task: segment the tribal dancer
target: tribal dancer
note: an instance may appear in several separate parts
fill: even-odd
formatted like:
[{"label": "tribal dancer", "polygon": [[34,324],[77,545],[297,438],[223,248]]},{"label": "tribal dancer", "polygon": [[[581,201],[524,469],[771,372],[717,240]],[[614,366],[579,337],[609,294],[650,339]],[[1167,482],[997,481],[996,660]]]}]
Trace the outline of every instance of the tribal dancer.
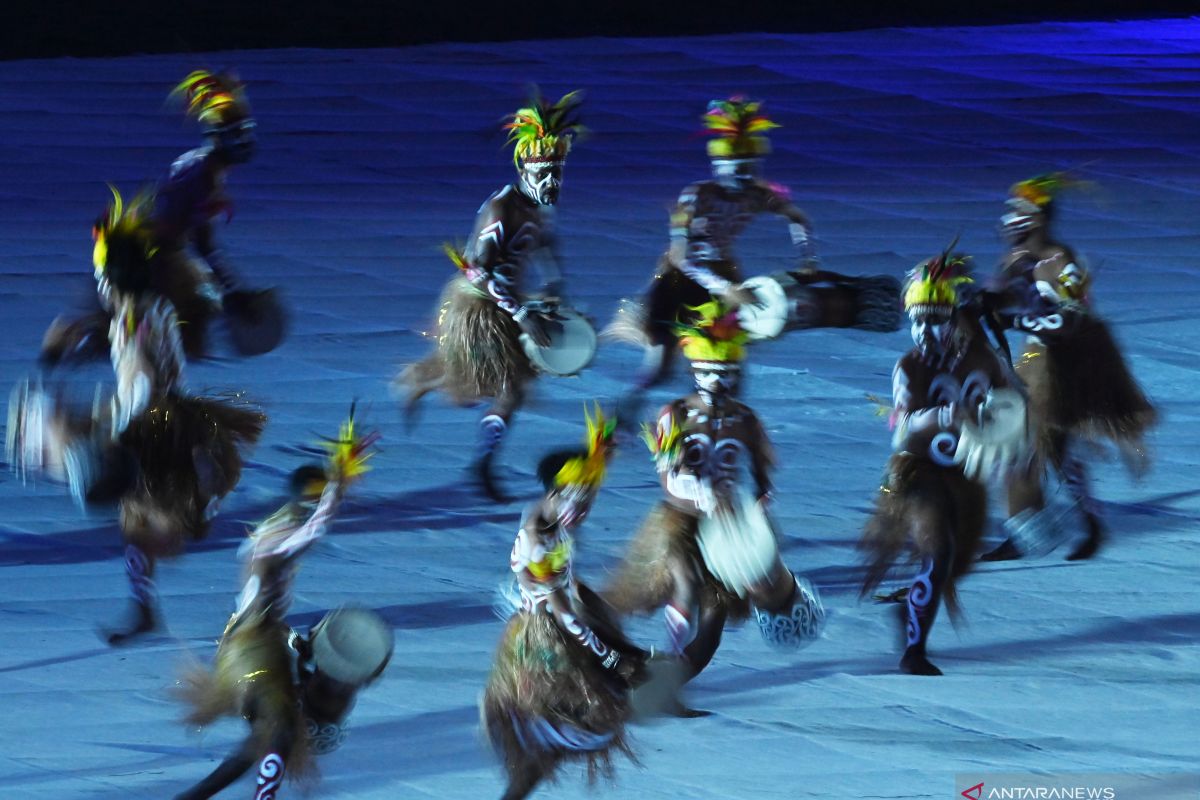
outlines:
[{"label": "tribal dancer", "polygon": [[1090,299],[1091,275],[1069,248],[1054,239],[1050,229],[1056,193],[1075,183],[1062,173],[1051,173],[1017,183],[1010,189],[1009,211],[1002,220],[1002,230],[1010,246],[988,301],[1004,326],[1030,334],[1015,371],[1028,388],[1031,417],[1039,427],[1039,457],[1027,473],[1014,477],[1009,486],[1008,538],[997,548],[981,557],[988,562],[1041,554],[1053,548],[1064,535],[1058,528],[1061,511],[1048,507],[1042,483],[1047,467],[1053,468],[1079,508],[1085,523],[1086,537],[1067,555],[1068,560],[1090,559],[1098,550],[1105,534],[1098,504],[1091,492],[1083,451],[1088,441],[1103,437],[1116,443],[1134,475],[1142,475],[1149,466],[1143,438],[1156,419],[1156,412],[1133,377],[1106,323],[1095,312]]},{"label": "tribal dancer", "polygon": [[634,758],[624,736],[624,723],[629,713],[629,689],[642,681],[646,654],[626,640],[604,601],[574,577],[572,570],[573,532],[587,515],[603,481],[615,426],[597,409],[596,418],[587,417],[587,448],[581,453],[547,455],[538,468],[546,488],[542,499],[527,509],[509,561],[520,588],[521,606],[508,621],[482,701],[483,723],[494,749],[502,757],[509,780],[503,800],[525,799],[542,780],[553,779],[559,767],[569,760],[585,761],[592,781],[600,772],[611,777],[614,751]]},{"label": "tribal dancer", "polygon": [[[691,679],[707,665],[717,649],[726,620],[740,621],[753,614],[766,641],[775,646],[797,648],[819,637],[826,616],[819,596],[808,580],[794,576],[781,561],[775,526],[766,513],[772,490],[769,474],[774,457],[763,426],[752,410],[734,397],[746,340],[734,314],[716,300],[695,309],[695,325],[682,331],[682,349],[692,365],[696,392],[672,402],[661,410],[655,428],[644,431],[666,494],[643,523],[607,596],[624,613],[664,610],[670,654],[683,660],[685,676]],[[747,476],[752,481],[753,493],[746,488]]]},{"label": "tribal dancer", "polygon": [[[902,618],[906,646],[899,668],[910,675],[942,675],[926,656],[926,641],[942,601],[954,617],[958,611],[957,581],[972,567],[987,515],[986,476],[972,466],[995,460],[1003,470],[1028,458],[1023,405],[1018,394],[1008,390],[1010,369],[995,353],[973,315],[958,309],[963,285],[971,281],[966,271],[966,258],[948,251],[919,265],[909,274],[903,304],[912,322],[913,348],[898,361],[893,373],[893,449],[872,517],[867,523],[860,544],[869,563],[862,593],[867,594],[879,584],[904,549],[911,549],[921,560],[920,570],[907,593]],[[1006,415],[1007,426],[1000,424],[1001,405],[1017,409]],[[1006,447],[1010,452],[1001,458],[998,454]],[[992,439],[992,452],[984,443]]]},{"label": "tribal dancer", "polygon": [[304,638],[284,621],[292,602],[292,588],[302,555],[324,536],[347,489],[364,473],[376,434],[360,435],[355,431],[353,413],[338,437],[327,444],[331,454],[326,465],[308,464],[295,470],[289,480],[290,501],[256,527],[244,546],[245,582],[237,606],[218,647],[214,669],[189,675],[184,693],[192,708],[187,722],[204,726],[222,716],[242,716],[252,729],[240,747],[194,787],[176,796],[176,800],[202,800],[219,792],[257,764],[257,797],[273,797],[286,774],[296,780],[312,767],[311,756],[335,751],[345,739],[344,724],[359,691],[380,676],[391,657],[394,637],[391,628],[375,613],[361,608],[343,608],[328,613]]},{"label": "tribal dancer", "polygon": [[762,160],[771,151],[766,132],[779,126],[761,113],[761,103],[738,96],[711,102],[703,119],[714,178],[687,186],[680,194],[671,217],[669,250],[661,256],[651,284],[638,301],[624,300],[605,336],[643,346],[646,358],[633,390],[622,400],[620,414],[627,424],[634,423],[647,391],[669,378],[676,355],[676,325],[694,320],[692,309],[716,298],[730,308],[758,302],[753,292],[741,286],[744,276],[732,245],[757,214],[770,213],[783,217],[803,268],[786,273],[792,327],[853,327],[890,331],[898,329],[898,286],[892,277],[855,278],[813,268],[815,259],[809,218],[791,202],[787,188],[762,179]]},{"label": "tribal dancer", "polygon": [[445,288],[438,306],[436,349],[423,360],[405,369],[397,381],[407,395],[406,412],[412,414],[418,401],[429,392],[441,389],[457,404],[470,405],[490,397],[492,402],[480,422],[478,451],[472,469],[486,494],[497,501],[506,500],[491,472],[494,455],[537,373],[522,344],[523,335],[540,347],[549,342],[539,310],[542,302],[519,293],[523,275],[533,258],[543,255],[549,281],[544,292],[557,299],[563,287],[557,268],[557,239],[554,227],[554,207],[558,200],[565,159],[581,126],[576,117],[580,96],[572,91],[551,106],[536,96],[529,107],[519,109],[507,125],[520,180],[494,193],[481,207],[464,254],[448,249],[460,272]]},{"label": "tribal dancer", "polygon": [[90,500],[120,499],[120,526],[126,546],[125,563],[135,607],[131,624],[107,632],[108,642],[118,644],[157,627],[157,596],[153,576],[156,559],[178,554],[188,541],[204,537],[220,500],[237,485],[243,460],[239,450],[258,441],[266,418],[241,402],[189,395],[183,391],[184,356],[177,319],[170,302],[151,290],[154,250],[149,214],[150,196],[140,194],[126,207],[114,188],[114,203],[95,228],[94,264],[102,295],[113,312],[108,335],[117,388],[106,408],[98,408],[89,416],[76,414],[37,387],[19,386],[11,403],[8,442],[10,461],[22,469],[40,468],[69,481],[77,498]]},{"label": "tribal dancer", "polygon": [[[244,290],[216,241],[213,220],[220,215],[232,216],[232,203],[223,191],[229,168],[249,161],[255,149],[255,123],[241,84],[233,75],[195,71],[173,90],[170,99],[182,101],[187,114],[202,123],[207,143],[178,157],[154,191],[154,207],[148,222],[155,245],[150,289],[172,302],[181,324],[180,333],[186,354],[193,359],[205,354],[208,323],[224,309],[247,319],[270,312],[268,292]],[[101,292],[98,310],[74,321],[55,320],[43,341],[41,360],[48,365],[102,355],[108,346],[105,334],[112,312]]]}]

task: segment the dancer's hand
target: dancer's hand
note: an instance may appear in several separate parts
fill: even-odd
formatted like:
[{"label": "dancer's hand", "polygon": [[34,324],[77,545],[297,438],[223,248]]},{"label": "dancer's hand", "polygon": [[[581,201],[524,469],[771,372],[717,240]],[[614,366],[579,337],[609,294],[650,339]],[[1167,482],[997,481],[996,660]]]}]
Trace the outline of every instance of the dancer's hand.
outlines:
[{"label": "dancer's hand", "polygon": [[550,338],[545,330],[542,318],[539,314],[530,312],[527,308],[522,307],[512,316],[521,331],[525,334],[539,347],[546,347],[550,345]]},{"label": "dancer's hand", "polygon": [[759,305],[758,297],[751,291],[739,285],[734,284],[719,295],[723,303],[731,309],[735,309],[740,306],[745,305]]}]

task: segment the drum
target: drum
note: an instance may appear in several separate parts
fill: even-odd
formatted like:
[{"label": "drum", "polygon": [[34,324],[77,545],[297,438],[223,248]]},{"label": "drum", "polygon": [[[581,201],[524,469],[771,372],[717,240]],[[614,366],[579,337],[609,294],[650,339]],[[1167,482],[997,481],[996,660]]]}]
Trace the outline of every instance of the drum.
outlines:
[{"label": "drum", "polygon": [[757,298],[757,304],[738,307],[739,322],[753,340],[770,339],[790,330],[820,327],[847,328],[884,332],[899,330],[904,321],[901,309],[899,280],[889,275],[848,276],[826,270],[806,269],[754,277],[740,284]]},{"label": "drum", "polygon": [[223,300],[223,305],[233,344],[238,353],[244,356],[260,355],[272,351],[283,341],[287,326],[287,315],[275,289],[240,291],[225,293]]},{"label": "drum", "polygon": [[978,422],[968,421],[962,425],[954,461],[961,465],[964,475],[975,480],[986,481],[997,479],[1024,467],[1031,455],[1032,445],[1028,429],[1026,403],[1024,397],[1014,389],[998,388],[991,391],[980,408]]},{"label": "drum", "polygon": [[353,686],[361,686],[371,681],[381,673],[391,658],[394,646],[394,632],[376,611],[357,607],[343,607],[329,612],[312,630],[310,640],[313,661],[318,671],[337,681]]},{"label": "drum", "polygon": [[742,283],[740,287],[753,293],[757,299],[757,304],[739,306],[737,313],[740,325],[749,335],[752,341],[776,338],[784,332],[798,328],[810,327],[814,324],[815,306],[811,291],[786,272],[755,276]]},{"label": "drum", "polygon": [[527,356],[539,371],[559,376],[572,376],[578,374],[591,363],[597,347],[597,335],[592,325],[583,315],[571,308],[559,307],[551,310],[537,312],[542,316],[543,327],[551,342],[545,347],[539,347],[525,334],[521,334],[520,339]]},{"label": "drum", "polygon": [[723,507],[700,518],[697,540],[706,568],[731,592],[745,598],[751,588],[767,579],[773,571],[779,559],[778,545],[774,526],[758,504],[743,489],[736,499],[732,509]]}]

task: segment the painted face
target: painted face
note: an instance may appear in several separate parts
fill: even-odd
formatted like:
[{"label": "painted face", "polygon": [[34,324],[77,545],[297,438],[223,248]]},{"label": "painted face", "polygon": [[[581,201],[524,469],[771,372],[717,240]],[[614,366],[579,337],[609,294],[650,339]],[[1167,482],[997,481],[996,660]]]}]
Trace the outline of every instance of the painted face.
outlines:
[{"label": "painted face", "polygon": [[248,162],[254,154],[256,146],[256,139],[255,132],[256,124],[254,120],[248,118],[241,121],[213,131],[209,135],[213,137],[214,148],[224,153],[230,163],[239,164]]},{"label": "painted face", "polygon": [[564,528],[571,529],[582,523],[588,514],[595,496],[595,491],[585,487],[573,485],[568,485],[557,488],[555,496],[556,502],[556,515],[558,523]]},{"label": "painted face", "polygon": [[712,159],[713,174],[720,182],[741,185],[752,182],[761,176],[761,159],[755,158],[750,158],[732,159]]},{"label": "painted face", "polygon": [[523,163],[520,171],[521,191],[540,205],[551,206],[557,203],[562,182],[563,168],[563,161],[529,161]]},{"label": "painted face", "polygon": [[1000,221],[1000,229],[1002,238],[1011,245],[1019,244],[1029,238],[1031,234],[1044,226],[1044,214],[1037,206],[1025,200],[1018,198],[1012,198],[1006,202],[1008,210],[1002,217]]},{"label": "painted face", "polygon": [[740,379],[740,365],[721,362],[693,362],[693,371],[695,386],[702,399],[709,405],[716,405],[723,399],[735,393]]},{"label": "painted face", "polygon": [[951,316],[950,312],[925,312],[911,315],[911,333],[914,343],[924,356],[936,356],[945,352],[948,346],[952,329]]}]

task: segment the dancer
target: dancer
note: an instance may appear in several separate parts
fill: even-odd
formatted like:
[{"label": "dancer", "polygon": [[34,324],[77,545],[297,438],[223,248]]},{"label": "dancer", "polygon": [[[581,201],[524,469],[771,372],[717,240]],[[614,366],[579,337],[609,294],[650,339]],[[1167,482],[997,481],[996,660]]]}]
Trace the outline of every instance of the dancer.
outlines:
[{"label": "dancer", "polygon": [[996,549],[981,556],[986,562],[1046,553],[1064,537],[1059,528],[1064,512],[1047,504],[1043,483],[1048,466],[1056,472],[1084,519],[1086,536],[1066,555],[1068,560],[1088,559],[1098,551],[1106,534],[1098,503],[1091,493],[1085,454],[1088,442],[1102,437],[1114,441],[1134,475],[1143,475],[1149,464],[1143,436],[1156,420],[1155,410],[1132,375],[1108,327],[1095,311],[1090,298],[1092,276],[1071,249],[1056,240],[1050,228],[1059,191],[1078,183],[1062,173],[1048,173],[1013,185],[1001,229],[1011,246],[986,300],[1006,327],[1029,334],[1015,371],[1028,388],[1031,417],[1039,428],[1038,457],[1027,472],[1014,476],[1008,488],[1009,518],[1004,525],[1010,536]]},{"label": "dancer", "polygon": [[[171,92],[171,100],[184,103],[186,114],[202,123],[206,144],[179,156],[153,192],[154,204],[148,224],[154,242],[150,290],[170,300],[180,321],[180,334],[187,357],[196,358],[206,354],[208,324],[223,311],[228,312],[235,343],[243,354],[257,354],[273,348],[282,336],[283,314],[271,290],[246,290],[217,242],[213,221],[217,216],[231,217],[233,205],[223,189],[231,167],[248,162],[255,150],[255,123],[241,83],[231,74],[193,71]],[[107,348],[105,333],[112,311],[101,291],[98,309],[72,322],[61,317],[52,324],[43,341],[41,360],[46,365],[101,356]]]},{"label": "dancer", "polygon": [[202,670],[189,675],[183,692],[192,709],[186,721],[205,726],[221,716],[243,716],[252,728],[240,747],[194,787],[176,796],[176,800],[200,800],[213,796],[257,764],[258,797],[272,797],[286,774],[294,779],[304,776],[311,766],[311,757],[337,749],[345,738],[344,723],[360,690],[381,675],[393,652],[393,631],[376,613],[360,608],[343,608],[328,613],[304,638],[284,621],[292,602],[292,588],[302,555],[325,535],[348,488],[369,468],[365,465],[378,434],[361,435],[356,431],[353,411],[335,439],[326,443],[330,455],[325,465],[307,463],[289,476],[289,501],[254,529],[244,547],[245,580],[238,604],[219,645],[213,671]]},{"label": "dancer", "polygon": [[634,758],[623,733],[629,710],[629,689],[642,681],[646,654],[626,640],[604,602],[572,574],[573,533],[589,512],[603,481],[615,426],[597,407],[595,418],[587,416],[587,446],[583,452],[551,454],[541,461],[538,471],[546,487],[543,497],[527,509],[509,561],[520,588],[521,606],[508,621],[487,685],[481,708],[484,726],[495,751],[503,758],[508,780],[503,800],[519,800],[529,795],[542,780],[552,779],[565,761],[585,761],[592,781],[601,773],[611,777],[614,752]]},{"label": "dancer", "polygon": [[772,645],[796,648],[819,637],[825,616],[819,596],[808,580],[792,575],[780,558],[775,527],[765,512],[771,497],[772,450],[760,420],[749,407],[735,398],[746,338],[731,310],[716,300],[695,308],[695,324],[681,331],[683,352],[692,364],[696,391],[663,407],[654,429],[644,432],[666,494],[643,523],[607,596],[622,613],[664,610],[670,654],[683,660],[686,678],[699,674],[716,652],[726,620],[741,621],[753,613],[765,640]]},{"label": "dancer", "polygon": [[811,221],[789,198],[787,189],[762,179],[762,160],[771,151],[766,132],[779,126],[763,115],[761,103],[738,96],[712,101],[703,117],[713,178],[683,188],[671,217],[669,250],[661,256],[652,281],[639,300],[624,300],[604,335],[644,347],[645,360],[634,387],[621,401],[619,414],[628,425],[635,421],[648,390],[668,379],[676,357],[676,324],[694,321],[692,309],[714,298],[731,308],[760,303],[760,298],[744,285],[741,265],[733,250],[734,241],[757,214],[771,213],[784,218],[802,268],[772,277],[782,287],[788,327],[857,327],[889,331],[898,329],[898,284],[892,277],[855,278],[815,268]]},{"label": "dancer", "polygon": [[[464,253],[448,250],[460,273],[447,285],[438,304],[436,346],[431,355],[404,370],[397,382],[407,396],[405,412],[412,414],[423,395],[440,389],[458,404],[469,405],[490,397],[491,403],[479,424],[479,445],[472,469],[484,492],[499,503],[507,499],[492,474],[493,459],[514,415],[525,399],[527,388],[538,374],[521,340],[524,336],[537,347],[550,343],[542,311],[546,303],[555,304],[564,288],[557,269],[557,248],[553,212],[558,199],[565,160],[580,125],[576,117],[580,96],[573,91],[551,105],[536,96],[529,106],[518,110],[507,125],[520,180],[494,193],[481,207]],[[549,279],[543,300],[520,294],[521,278],[535,256],[543,256]]]},{"label": "dancer", "polygon": [[893,449],[874,511],[865,528],[859,545],[869,563],[861,594],[872,592],[905,549],[911,549],[922,563],[904,601],[902,620],[906,647],[899,666],[903,672],[919,675],[942,675],[926,656],[926,643],[941,601],[953,617],[959,613],[957,583],[971,568],[987,515],[986,478],[1020,466],[1028,454],[1024,409],[1017,392],[1007,391],[1010,371],[987,341],[974,315],[956,310],[964,284],[970,283],[965,256],[948,251],[921,264],[909,274],[903,304],[912,322],[913,349],[899,359],[893,373]]},{"label": "dancer", "polygon": [[108,335],[117,387],[107,405],[88,415],[75,412],[37,386],[19,385],[10,408],[8,443],[11,462],[20,469],[41,469],[68,480],[77,499],[119,499],[126,568],[133,600],[132,620],[105,632],[110,644],[120,644],[158,627],[157,596],[153,578],[156,560],[181,553],[187,541],[204,537],[220,500],[238,484],[242,462],[240,450],[258,440],[266,418],[240,401],[188,395],[183,389],[184,356],[177,319],[170,302],[151,290],[154,249],[149,209],[153,198],[141,193],[126,207],[115,188],[113,204],[95,228],[94,265],[102,294],[113,311]]}]

